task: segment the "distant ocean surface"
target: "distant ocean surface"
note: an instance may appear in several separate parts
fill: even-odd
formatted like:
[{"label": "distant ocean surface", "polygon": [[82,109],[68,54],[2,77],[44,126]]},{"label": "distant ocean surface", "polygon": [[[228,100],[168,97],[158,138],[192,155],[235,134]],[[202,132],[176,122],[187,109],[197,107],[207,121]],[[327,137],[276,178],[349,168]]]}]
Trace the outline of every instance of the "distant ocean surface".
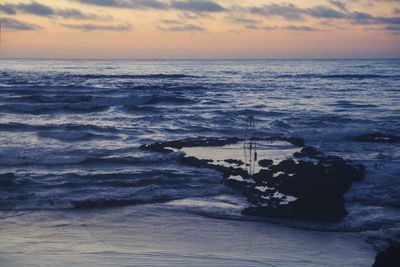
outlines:
[{"label": "distant ocean surface", "polygon": [[[0,210],[8,214],[23,211],[81,209],[159,203],[170,209],[220,218],[247,220],[265,220],[293,227],[318,230],[364,232],[366,238],[375,242],[390,239],[400,240],[400,144],[354,142],[351,137],[376,132],[392,135],[400,135],[400,60],[72,60],[44,60],[2,59],[0,63]],[[368,174],[363,182],[355,183],[345,197],[349,215],[339,223],[326,223],[244,217],[240,212],[246,205],[245,199],[221,183],[221,175],[216,171],[179,165],[176,154],[167,155],[138,149],[141,144],[194,137],[244,137],[246,116],[254,114],[258,136],[292,136],[304,138],[307,145],[312,145],[326,153],[351,159],[366,166]]]}]

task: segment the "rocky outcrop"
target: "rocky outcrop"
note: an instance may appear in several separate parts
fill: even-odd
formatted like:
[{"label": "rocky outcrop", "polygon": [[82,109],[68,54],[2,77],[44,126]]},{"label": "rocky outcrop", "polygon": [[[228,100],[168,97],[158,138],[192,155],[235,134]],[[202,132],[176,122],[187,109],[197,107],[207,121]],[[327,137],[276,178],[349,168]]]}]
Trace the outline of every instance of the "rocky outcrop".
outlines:
[{"label": "rocky outcrop", "polygon": [[[337,221],[342,219],[347,213],[343,194],[348,191],[354,181],[360,181],[364,178],[365,170],[363,166],[336,156],[327,155],[312,147],[304,147],[288,159],[283,160],[274,165],[274,161],[267,159],[260,160],[258,164],[264,168],[250,177],[245,168],[240,167],[245,163],[232,159],[226,159],[225,162],[234,163],[229,168],[212,161],[189,156],[182,156],[180,160],[183,164],[198,167],[205,167],[219,170],[223,175],[223,183],[246,196],[251,206],[243,210],[243,214],[254,216],[307,219]],[[217,139],[213,138],[202,138],[163,142],[142,146],[142,148],[167,153],[172,151],[172,147],[178,149],[187,146],[221,146],[242,141],[235,138]],[[304,145],[304,140],[272,137],[261,140],[282,141],[289,142],[295,146]]]}]

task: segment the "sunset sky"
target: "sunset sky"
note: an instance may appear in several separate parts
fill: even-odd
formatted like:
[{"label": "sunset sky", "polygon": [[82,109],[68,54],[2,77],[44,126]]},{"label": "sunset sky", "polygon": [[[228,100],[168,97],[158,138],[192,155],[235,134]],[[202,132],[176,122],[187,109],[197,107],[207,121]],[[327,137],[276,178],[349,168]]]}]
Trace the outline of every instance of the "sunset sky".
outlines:
[{"label": "sunset sky", "polygon": [[288,0],[162,0],[38,0],[34,1],[14,0],[2,0],[0,4],[0,18],[2,28],[0,50],[0,58],[18,57],[41,58],[365,58],[400,58],[400,0]]}]

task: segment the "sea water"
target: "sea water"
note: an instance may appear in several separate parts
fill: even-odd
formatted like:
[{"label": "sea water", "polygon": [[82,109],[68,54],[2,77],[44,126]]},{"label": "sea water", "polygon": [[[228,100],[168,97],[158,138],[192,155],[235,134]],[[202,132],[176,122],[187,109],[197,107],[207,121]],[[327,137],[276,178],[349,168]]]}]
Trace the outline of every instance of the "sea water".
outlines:
[{"label": "sea water", "polygon": [[[362,233],[367,241],[379,247],[380,241],[400,240],[400,143],[363,143],[352,140],[356,136],[377,132],[390,135],[400,135],[400,60],[146,60],[53,60],[1,59],[0,64],[0,213],[3,219],[24,214],[47,212],[67,213],[75,210],[118,209],[122,207],[145,207],[184,213],[229,220],[265,221],[301,229]],[[180,153],[164,154],[140,150],[139,146],[152,142],[197,137],[244,137],[246,119],[250,114],[255,118],[257,136],[280,136],[304,138],[306,143],[326,153],[353,160],[366,166],[366,180],[354,184],[345,196],[348,216],[338,223],[328,223],[293,220],[261,219],[242,215],[241,211],[248,203],[241,195],[221,184],[221,174],[214,170],[183,166],[178,161]]]}]

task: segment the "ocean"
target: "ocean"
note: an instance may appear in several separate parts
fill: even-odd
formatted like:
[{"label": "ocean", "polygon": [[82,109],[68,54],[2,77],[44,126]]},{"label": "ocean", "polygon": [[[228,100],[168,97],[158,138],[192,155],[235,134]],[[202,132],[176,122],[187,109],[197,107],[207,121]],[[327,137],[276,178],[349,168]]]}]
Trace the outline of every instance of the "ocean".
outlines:
[{"label": "ocean", "polygon": [[[250,257],[249,250],[235,255],[227,253],[239,230],[244,232],[238,237],[243,243],[247,236],[259,232],[271,237],[272,229],[282,232],[285,240],[308,233],[302,240],[317,248],[320,241],[335,233],[347,240],[357,236],[357,241],[338,243],[343,249],[364,246],[381,249],[388,240],[400,240],[400,143],[355,142],[354,137],[367,134],[400,135],[400,59],[353,60],[90,60],[0,59],[0,236],[2,240],[0,260],[10,265],[31,264],[40,266],[47,261],[60,266],[78,262],[68,259],[60,260],[59,254],[80,255],[79,262],[83,265],[108,264],[99,257],[97,262],[85,257],[91,253],[105,254],[112,252],[88,246],[95,241],[87,239],[79,250],[67,242],[55,252],[42,245],[51,241],[50,232],[59,237],[60,231],[68,232],[60,239],[76,242],[78,228],[103,234],[110,227],[120,234],[108,234],[120,243],[118,253],[122,253],[124,236],[119,230],[141,237],[139,244],[148,244],[148,250],[135,253],[136,265],[182,265],[292,266],[333,266],[340,257],[332,244],[332,255],[320,257],[302,252],[285,262],[287,254],[270,253],[267,259],[262,258],[263,251]],[[240,213],[248,203],[244,197],[221,183],[221,174],[215,170],[185,166],[178,161],[179,153],[165,154],[138,149],[141,145],[162,141],[202,137],[244,137],[248,115],[254,115],[257,136],[303,137],[306,143],[328,154],[349,159],[366,166],[366,178],[361,182],[354,183],[345,197],[348,214],[340,223],[251,217]],[[156,226],[169,221],[170,236],[160,239],[166,242],[174,235],[180,238],[172,244],[180,244],[173,253],[169,250],[159,254],[161,244],[155,239],[166,234]],[[207,250],[209,245],[201,236],[219,236],[226,230],[218,250],[195,256],[197,249]],[[367,266],[374,256],[369,249],[366,257],[342,256],[354,262],[345,266]],[[191,222],[199,225],[189,230],[195,239],[179,236],[179,229],[186,229]],[[222,227],[215,233],[207,233],[207,224]],[[294,245],[283,242],[276,248],[285,251]],[[133,233],[129,224],[144,230]],[[181,245],[196,244],[196,237],[202,248]],[[122,259],[121,254],[114,254],[113,259]],[[114,261],[117,266],[127,262]],[[242,249],[238,242],[233,248]],[[191,251],[177,253],[185,248]]]}]

